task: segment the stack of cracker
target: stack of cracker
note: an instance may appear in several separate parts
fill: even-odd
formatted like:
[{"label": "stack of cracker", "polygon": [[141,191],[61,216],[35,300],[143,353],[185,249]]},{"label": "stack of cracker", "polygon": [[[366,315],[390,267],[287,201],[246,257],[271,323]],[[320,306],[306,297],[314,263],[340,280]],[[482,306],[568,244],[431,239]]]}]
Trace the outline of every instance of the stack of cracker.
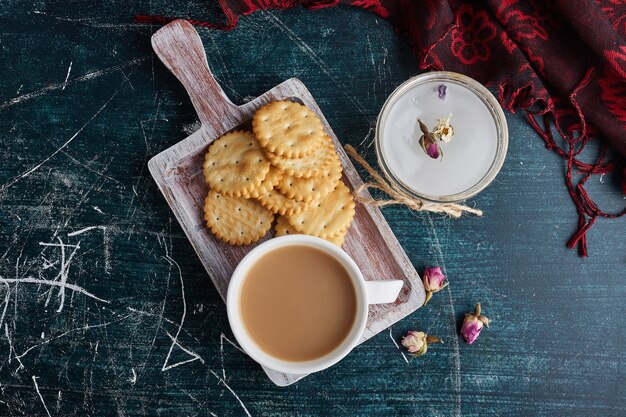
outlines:
[{"label": "stack of cracker", "polygon": [[276,216],[275,235],[304,234],[320,237],[341,246],[355,213],[355,204],[349,189],[341,180],[342,166],[331,139],[326,133],[320,120],[312,110],[298,103],[287,101],[277,101],[265,105],[254,114],[252,122],[252,132],[239,130],[225,134],[212,143],[205,157],[204,174],[210,189],[204,208],[206,222],[212,233],[227,243],[235,245],[246,245],[257,241],[268,232]]}]

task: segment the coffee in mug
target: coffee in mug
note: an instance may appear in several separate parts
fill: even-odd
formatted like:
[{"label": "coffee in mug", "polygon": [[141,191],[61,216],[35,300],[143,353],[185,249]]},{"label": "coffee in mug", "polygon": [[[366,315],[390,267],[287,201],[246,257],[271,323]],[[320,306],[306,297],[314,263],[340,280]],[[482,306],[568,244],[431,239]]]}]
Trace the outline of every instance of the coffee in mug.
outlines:
[{"label": "coffee in mug", "polygon": [[322,357],[336,349],[346,338],[354,324],[357,312],[357,295],[353,281],[348,272],[334,256],[314,247],[303,245],[294,245],[276,249],[265,254],[252,265],[244,279],[240,297],[241,314],[244,326],[257,345],[268,354],[281,360],[296,362],[313,360]]},{"label": "coffee in mug", "polygon": [[269,240],[252,249],[240,262],[231,277],[226,301],[230,326],[236,339],[243,350],[259,363],[275,371],[291,374],[303,374],[320,371],[338,362],[351,351],[363,335],[368,318],[368,305],[373,304],[390,303],[395,301],[403,285],[403,280],[365,280],[357,265],[346,252],[328,241],[316,237],[304,235],[288,235]]}]

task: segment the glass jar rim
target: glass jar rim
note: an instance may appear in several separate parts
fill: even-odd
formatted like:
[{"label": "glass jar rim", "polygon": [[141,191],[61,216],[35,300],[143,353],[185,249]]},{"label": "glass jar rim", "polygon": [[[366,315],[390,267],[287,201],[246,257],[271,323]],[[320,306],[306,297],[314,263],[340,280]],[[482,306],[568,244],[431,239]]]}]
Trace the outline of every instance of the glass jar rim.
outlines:
[{"label": "glass jar rim", "polygon": [[[445,71],[434,71],[420,74],[409,79],[397,87],[389,96],[383,105],[377,119],[375,137],[376,152],[379,165],[385,176],[388,180],[409,195],[426,201],[446,203],[463,201],[476,195],[492,183],[502,167],[507,153],[509,135],[507,122],[503,111],[499,103],[490,91],[477,81],[463,74]],[[497,146],[496,153],[490,167],[485,174],[476,184],[458,193],[447,195],[435,195],[420,193],[410,187],[394,175],[385,158],[381,142],[387,117],[396,101],[410,90],[419,85],[432,82],[453,83],[466,88],[475,94],[487,108],[494,120],[497,132]]]}]

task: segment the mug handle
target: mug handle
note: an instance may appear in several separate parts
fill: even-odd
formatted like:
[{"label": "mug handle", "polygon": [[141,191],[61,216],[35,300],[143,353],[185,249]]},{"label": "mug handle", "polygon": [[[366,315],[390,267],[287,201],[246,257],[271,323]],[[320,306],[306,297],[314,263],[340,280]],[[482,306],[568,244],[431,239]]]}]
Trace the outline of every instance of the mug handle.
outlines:
[{"label": "mug handle", "polygon": [[401,280],[385,280],[383,281],[366,281],[365,285],[367,296],[367,300],[368,304],[375,304],[394,303],[396,300],[405,282]]}]

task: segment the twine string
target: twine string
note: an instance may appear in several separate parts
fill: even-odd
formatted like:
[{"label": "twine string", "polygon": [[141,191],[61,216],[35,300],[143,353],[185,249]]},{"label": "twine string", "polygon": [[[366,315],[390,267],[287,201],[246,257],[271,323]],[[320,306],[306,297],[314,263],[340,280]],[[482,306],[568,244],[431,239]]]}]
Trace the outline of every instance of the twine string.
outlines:
[{"label": "twine string", "polygon": [[[469,213],[480,217],[483,213],[482,211],[465,205],[454,203],[433,203],[422,200],[408,194],[395,185],[388,182],[372,167],[358,153],[351,145],[345,145],[345,149],[350,156],[369,173],[374,182],[367,182],[358,187],[354,192],[355,199],[362,204],[382,207],[392,205],[404,205],[413,210],[418,211],[427,211],[435,213],[443,213],[455,218],[461,217],[463,213]],[[362,196],[363,190],[376,189],[382,191],[388,195],[391,199],[378,200]]]}]

